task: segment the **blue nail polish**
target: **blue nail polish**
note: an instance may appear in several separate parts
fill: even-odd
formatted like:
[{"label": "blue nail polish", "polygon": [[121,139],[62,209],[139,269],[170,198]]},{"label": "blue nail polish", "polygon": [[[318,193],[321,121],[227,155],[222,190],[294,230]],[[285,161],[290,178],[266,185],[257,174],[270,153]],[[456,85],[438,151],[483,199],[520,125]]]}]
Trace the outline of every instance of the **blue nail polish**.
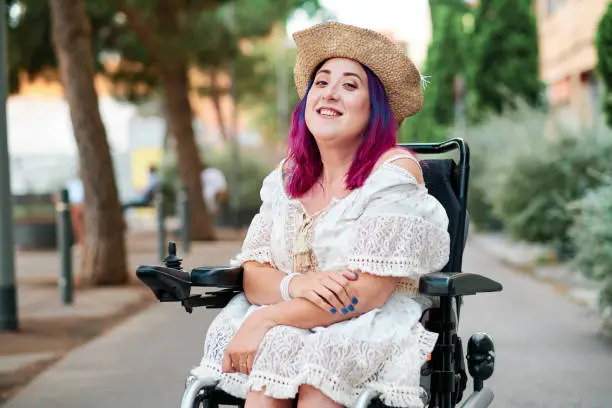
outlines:
[{"label": "blue nail polish", "polygon": [[329,310],[331,311],[330,312],[333,314],[334,314],[338,311],[334,308],[333,308]]},{"label": "blue nail polish", "polygon": [[355,296],[352,300],[353,304],[358,304],[358,300]]},{"label": "blue nail polish", "polygon": [[353,305],[349,305],[348,308],[351,312],[355,311],[355,309]]},{"label": "blue nail polish", "polygon": [[341,310],[343,314],[346,314],[344,315],[348,314],[348,312],[347,308],[342,308],[342,310]]}]

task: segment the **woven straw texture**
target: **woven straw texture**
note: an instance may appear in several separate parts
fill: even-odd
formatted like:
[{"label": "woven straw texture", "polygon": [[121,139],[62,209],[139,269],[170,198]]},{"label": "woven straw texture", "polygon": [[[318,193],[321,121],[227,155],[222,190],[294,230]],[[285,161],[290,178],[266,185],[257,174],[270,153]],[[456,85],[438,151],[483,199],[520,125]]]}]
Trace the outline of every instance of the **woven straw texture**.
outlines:
[{"label": "woven straw texture", "polygon": [[297,55],[294,70],[295,85],[301,99],[304,96],[315,69],[321,63],[330,58],[348,58],[359,62],[371,69],[381,81],[385,89],[396,120],[399,125],[406,118],[415,114],[423,107],[423,94],[420,73],[411,60],[404,53],[402,49],[385,36],[375,31],[336,22],[326,22],[298,32],[293,35],[297,49]]}]

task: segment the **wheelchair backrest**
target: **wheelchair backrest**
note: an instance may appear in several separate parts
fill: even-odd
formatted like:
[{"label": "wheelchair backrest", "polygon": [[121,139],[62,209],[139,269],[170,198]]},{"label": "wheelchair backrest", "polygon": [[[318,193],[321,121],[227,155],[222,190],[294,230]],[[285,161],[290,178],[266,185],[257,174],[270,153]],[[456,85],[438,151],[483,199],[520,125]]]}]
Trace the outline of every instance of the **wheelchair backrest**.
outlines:
[{"label": "wheelchair backrest", "polygon": [[402,147],[409,149],[415,153],[421,161],[424,179],[429,192],[433,196],[442,204],[446,211],[449,219],[448,231],[450,236],[450,252],[449,261],[441,271],[446,272],[461,272],[463,252],[465,246],[468,225],[467,216],[467,189],[469,174],[469,150],[463,139],[452,139],[445,142],[436,144],[401,144]]}]

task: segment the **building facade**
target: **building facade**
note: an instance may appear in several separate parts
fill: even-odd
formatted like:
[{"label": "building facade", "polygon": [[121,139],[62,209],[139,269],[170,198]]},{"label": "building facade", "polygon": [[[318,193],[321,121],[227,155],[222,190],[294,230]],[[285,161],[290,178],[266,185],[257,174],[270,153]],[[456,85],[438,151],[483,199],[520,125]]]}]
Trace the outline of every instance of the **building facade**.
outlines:
[{"label": "building facade", "polygon": [[594,41],[599,21],[611,0],[534,0],[534,10],[537,16],[538,26],[540,70],[540,77],[546,85],[548,100],[555,112],[572,124],[591,124],[601,121],[601,82],[596,72],[597,59]]}]

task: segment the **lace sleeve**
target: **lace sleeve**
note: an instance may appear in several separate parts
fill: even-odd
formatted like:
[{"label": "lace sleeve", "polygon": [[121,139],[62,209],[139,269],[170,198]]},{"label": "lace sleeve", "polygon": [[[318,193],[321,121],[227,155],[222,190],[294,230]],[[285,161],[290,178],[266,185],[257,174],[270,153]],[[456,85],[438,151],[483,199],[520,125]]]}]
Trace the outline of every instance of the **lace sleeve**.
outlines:
[{"label": "lace sleeve", "polygon": [[349,269],[358,270],[381,276],[391,276],[418,279],[421,275],[441,269],[448,261],[450,246],[450,238],[447,231],[448,219],[445,211],[441,204],[429,194],[424,186],[412,182],[397,185],[384,189],[371,197],[364,211],[356,221],[354,238],[349,256],[348,265]]},{"label": "lace sleeve", "polygon": [[261,263],[273,264],[270,246],[274,207],[280,191],[277,189],[281,188],[279,168],[277,168],[264,179],[260,194],[262,204],[258,213],[254,217],[249,227],[240,252],[230,263],[234,266],[241,265],[245,262],[250,261],[255,261]]}]

